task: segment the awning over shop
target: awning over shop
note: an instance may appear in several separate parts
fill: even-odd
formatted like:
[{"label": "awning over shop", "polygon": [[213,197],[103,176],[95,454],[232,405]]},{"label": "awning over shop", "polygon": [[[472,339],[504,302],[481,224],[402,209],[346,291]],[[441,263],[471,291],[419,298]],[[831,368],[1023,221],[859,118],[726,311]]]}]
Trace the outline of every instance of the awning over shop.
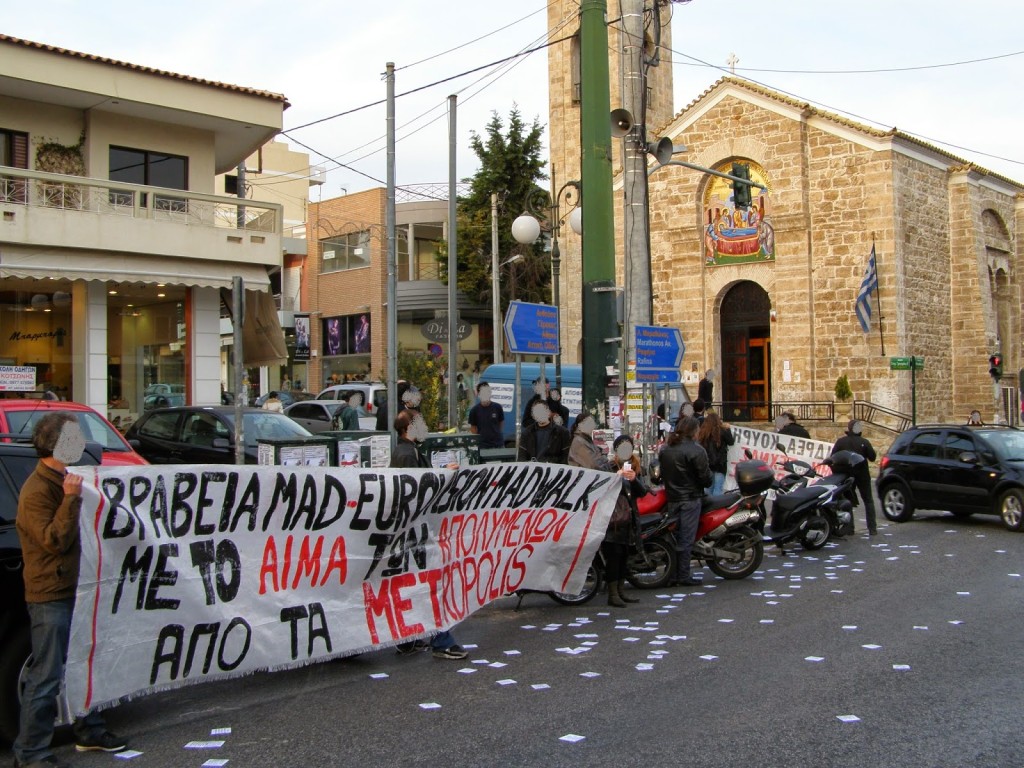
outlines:
[{"label": "awning over shop", "polygon": [[249,290],[267,291],[271,283],[263,265],[197,259],[87,251],[75,251],[19,248],[0,244],[0,278],[10,277],[40,279],[53,277],[71,280],[159,283],[200,287],[231,288],[233,275],[241,276]]}]

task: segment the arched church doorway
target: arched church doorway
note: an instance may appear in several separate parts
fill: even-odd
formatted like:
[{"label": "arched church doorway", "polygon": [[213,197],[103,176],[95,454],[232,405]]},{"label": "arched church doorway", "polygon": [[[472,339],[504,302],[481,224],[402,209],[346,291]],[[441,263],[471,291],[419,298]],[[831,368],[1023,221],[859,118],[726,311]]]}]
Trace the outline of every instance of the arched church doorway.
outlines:
[{"label": "arched church doorway", "polygon": [[722,300],[720,312],[722,363],[722,415],[726,421],[768,421],[771,397],[771,364],[770,299],[766,291],[758,284],[750,281],[742,281],[730,288]]}]

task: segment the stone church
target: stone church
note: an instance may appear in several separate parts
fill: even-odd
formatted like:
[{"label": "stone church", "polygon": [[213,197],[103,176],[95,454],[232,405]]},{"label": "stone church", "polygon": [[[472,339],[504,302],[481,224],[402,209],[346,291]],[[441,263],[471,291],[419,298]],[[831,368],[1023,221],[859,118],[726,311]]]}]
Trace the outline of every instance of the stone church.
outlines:
[{"label": "stone church", "polygon": [[[847,375],[855,399],[908,415],[916,403],[917,421],[960,421],[976,407],[987,421],[1019,419],[1018,372],[1024,366],[1020,276],[1024,239],[1024,186],[898,130],[877,130],[736,77],[723,77],[674,116],[668,114],[672,90],[671,65],[664,63],[648,71],[647,141],[668,136],[687,163],[730,173],[734,162],[746,165],[756,186],[749,209],[735,207],[729,181],[679,165],[649,165],[650,238],[654,324],[680,328],[686,344],[684,368],[691,381],[708,367],[718,372],[715,391],[728,421],[769,419],[769,404],[822,418],[814,403],[832,402],[838,377]],[[578,52],[575,45],[549,48],[551,158],[561,180],[579,174]],[[579,353],[579,238],[563,244],[563,346],[567,362]],[[870,296],[870,332],[864,332],[854,309],[873,252],[879,289]],[[549,5],[550,38],[564,37],[576,22],[574,2]],[[618,26],[609,24],[612,106],[616,106],[622,88]],[[923,357],[923,369],[912,372],[891,368],[891,357]],[[989,354],[1002,353],[1005,374],[998,388],[989,376]],[[622,205],[616,205],[617,264],[622,281]],[[621,140],[614,140],[616,174],[621,170]],[[665,24],[660,41],[665,51],[672,47]],[[608,18],[617,18],[617,0],[610,0]]]}]

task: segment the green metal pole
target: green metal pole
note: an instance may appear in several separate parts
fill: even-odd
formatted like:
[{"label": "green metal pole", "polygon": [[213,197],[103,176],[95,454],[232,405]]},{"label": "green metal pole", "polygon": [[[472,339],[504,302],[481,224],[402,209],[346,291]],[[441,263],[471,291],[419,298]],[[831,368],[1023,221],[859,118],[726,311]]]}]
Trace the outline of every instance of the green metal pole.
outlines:
[{"label": "green metal pole", "polygon": [[583,406],[598,416],[598,422],[607,423],[604,404],[607,378],[606,367],[618,365],[618,345],[616,341],[620,334],[616,319],[613,197],[612,192],[612,153],[610,111],[610,83],[606,18],[607,0],[582,0],[580,5],[581,89],[581,173],[583,214],[582,265],[583,269],[582,324],[583,347],[582,366]]}]

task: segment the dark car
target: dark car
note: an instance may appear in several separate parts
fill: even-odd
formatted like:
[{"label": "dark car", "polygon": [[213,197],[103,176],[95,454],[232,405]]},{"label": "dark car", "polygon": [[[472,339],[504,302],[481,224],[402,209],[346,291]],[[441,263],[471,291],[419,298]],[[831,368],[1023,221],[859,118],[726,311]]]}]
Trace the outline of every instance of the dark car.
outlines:
[{"label": "dark car", "polygon": [[[29,442],[4,442],[0,443],[0,593],[5,597],[0,604],[0,738],[12,741],[17,736],[22,678],[29,661],[31,649],[29,619],[24,600],[24,586],[22,578],[22,551],[15,524],[18,497],[22,485],[35,469],[38,460],[35,449]],[[103,448],[97,442],[87,442],[85,451],[77,465],[97,466],[102,462]]]},{"label": "dark car", "polygon": [[[234,430],[235,408],[230,406],[188,406],[150,411],[133,423],[126,434],[126,438],[137,442],[139,453],[153,464],[181,464],[234,463]],[[246,464],[257,464],[257,441],[261,439],[310,437],[311,433],[284,414],[255,408],[242,408]]]},{"label": "dark car", "polygon": [[885,516],[892,521],[903,522],[911,519],[916,509],[946,510],[961,519],[976,514],[998,515],[1009,530],[1020,531],[1024,525],[1024,431],[1005,427],[972,427],[960,425],[919,425],[900,434],[881,460],[877,488]]},{"label": "dark car", "polygon": [[314,434],[335,429],[334,420],[343,408],[349,407],[345,401],[318,400],[303,401],[286,406],[283,413]]}]

